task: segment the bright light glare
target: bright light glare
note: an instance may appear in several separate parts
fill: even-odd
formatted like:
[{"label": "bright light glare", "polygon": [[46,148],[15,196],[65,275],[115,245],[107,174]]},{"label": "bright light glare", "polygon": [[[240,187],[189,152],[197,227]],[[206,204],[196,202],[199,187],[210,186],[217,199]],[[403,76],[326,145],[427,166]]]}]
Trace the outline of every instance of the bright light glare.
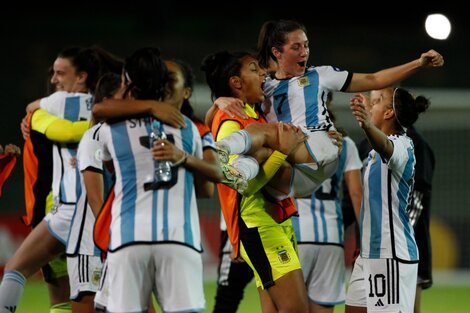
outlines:
[{"label": "bright light glare", "polygon": [[425,28],[428,35],[434,39],[443,40],[447,39],[451,31],[451,25],[449,19],[445,16],[441,14],[430,14],[426,19],[425,24]]}]

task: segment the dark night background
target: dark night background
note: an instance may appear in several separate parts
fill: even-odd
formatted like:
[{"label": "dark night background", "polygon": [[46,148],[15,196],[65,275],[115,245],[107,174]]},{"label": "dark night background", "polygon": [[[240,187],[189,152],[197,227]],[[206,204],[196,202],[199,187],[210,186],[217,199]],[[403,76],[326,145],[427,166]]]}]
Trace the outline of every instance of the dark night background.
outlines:
[{"label": "dark night background", "polygon": [[[311,53],[309,64],[314,65],[330,64],[357,72],[370,72],[405,62],[418,57],[420,53],[433,47],[445,56],[445,67],[435,71],[423,71],[406,80],[407,85],[416,87],[463,88],[470,86],[470,78],[466,75],[470,25],[467,17],[461,14],[462,8],[450,8],[446,5],[413,10],[401,3],[381,3],[386,9],[356,6],[337,8],[330,6],[307,8],[301,4],[269,6],[242,1],[220,3],[228,8],[215,10],[197,3],[183,4],[179,1],[162,4],[158,1],[152,3],[157,9],[146,8],[151,4],[139,5],[134,0],[122,4],[94,4],[82,2],[75,8],[69,3],[66,9],[48,8],[1,11],[0,18],[2,87],[2,142],[19,142],[18,124],[23,114],[23,108],[27,103],[44,95],[46,71],[54,60],[57,52],[67,46],[97,44],[120,56],[124,57],[139,47],[150,45],[160,47],[164,56],[180,58],[190,63],[193,67],[200,83],[204,82],[198,66],[205,55],[219,49],[249,49],[255,47],[259,29],[264,21],[278,18],[296,19],[304,23],[308,30]],[[427,37],[424,28],[424,21],[427,14],[436,12],[445,13],[452,19],[453,29],[449,39],[444,42]]]}]

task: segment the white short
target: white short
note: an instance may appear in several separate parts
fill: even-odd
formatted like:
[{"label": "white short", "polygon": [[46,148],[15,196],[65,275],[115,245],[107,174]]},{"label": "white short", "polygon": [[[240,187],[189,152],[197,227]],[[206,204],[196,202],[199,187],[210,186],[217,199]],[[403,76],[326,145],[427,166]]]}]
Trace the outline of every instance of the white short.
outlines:
[{"label": "white short", "polygon": [[393,259],[364,259],[359,256],[356,260],[350,280],[346,300],[346,305],[358,307],[367,307],[367,312],[385,312],[389,313],[396,312],[413,312],[414,306],[416,288],[418,264],[401,263]]},{"label": "white short", "polygon": [[97,290],[94,297],[95,309],[100,312],[105,312],[108,301],[109,294],[109,290],[107,276],[107,259],[103,264],[101,276],[98,289]]},{"label": "white short", "polygon": [[291,185],[289,194],[275,189],[265,185],[265,189],[276,199],[284,199],[287,197],[294,197],[299,198],[308,197],[319,188],[324,181],[336,172],[339,162],[339,148],[333,142],[326,131],[312,131],[304,127],[303,130],[308,136],[306,143],[307,148],[316,163],[297,163],[293,165],[293,176],[291,180]]},{"label": "white short", "polygon": [[79,254],[73,257],[67,256],[67,267],[69,276],[70,288],[70,300],[76,300],[81,292],[91,292],[95,293],[98,289],[101,277],[102,269],[102,263],[99,256],[95,256]]},{"label": "white short", "polygon": [[311,156],[317,162],[312,164],[297,164],[294,166],[293,195],[296,197],[303,197],[310,196],[312,192],[318,189],[324,181],[335,173],[338,165],[339,157],[339,148],[333,142],[326,131],[312,131],[307,129],[303,129],[308,136],[306,144]]},{"label": "white short", "polygon": [[107,309],[111,312],[138,312],[147,310],[149,300],[153,290],[157,300],[163,312],[202,312],[206,307],[203,284],[203,267],[201,254],[193,249],[183,245],[165,243],[152,245],[131,245],[109,253],[107,258],[108,266],[106,277],[109,292]]},{"label": "white short", "polygon": [[310,301],[322,305],[329,306],[344,303],[345,299],[345,271],[344,252],[343,247],[335,245],[299,244],[298,246],[299,256],[305,281],[307,287],[307,291]]},{"label": "white short", "polygon": [[73,216],[75,208],[75,204],[60,204],[56,207],[53,207],[51,210],[44,218],[47,223],[49,232],[65,246],[67,242],[69,234],[71,223]]}]

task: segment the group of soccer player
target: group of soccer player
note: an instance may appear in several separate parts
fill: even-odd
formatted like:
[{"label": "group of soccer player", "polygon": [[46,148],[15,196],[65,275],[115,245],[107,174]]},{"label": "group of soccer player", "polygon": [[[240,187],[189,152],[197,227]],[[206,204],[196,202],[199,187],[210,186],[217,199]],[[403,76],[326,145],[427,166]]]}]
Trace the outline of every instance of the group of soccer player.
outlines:
[{"label": "group of soccer player", "polygon": [[[414,98],[406,89],[391,87],[421,68],[443,66],[443,57],[432,49],[408,63],[369,74],[354,73],[331,66],[308,67],[309,45],[305,27],[294,20],[267,21],[260,30],[257,53],[220,51],[207,56],[201,63],[214,103],[205,118],[205,124],[195,118],[188,101],[191,95],[193,78],[188,67],[178,60],[163,60],[158,49],[150,47],[138,49],[123,61],[98,47],[66,49],[59,54],[52,67],[51,81],[56,92],[27,106],[28,114],[22,125],[32,162],[44,166],[28,177],[31,189],[26,222],[34,228],[7,265],[0,289],[0,313],[15,312],[27,278],[41,268],[51,286],[51,312],[70,312],[69,297],[73,312],[143,312],[151,309],[152,292],[163,312],[201,312],[206,310],[203,283],[202,245],[196,197],[212,196],[216,183],[228,240],[221,266],[215,312],[235,312],[246,284],[254,275],[263,312],[332,312],[336,304],[346,302],[346,312],[413,312],[419,255],[407,209],[413,187],[415,160],[412,141],[405,133],[429,104],[425,97]],[[372,148],[363,169],[354,144],[336,129],[327,107],[332,92],[359,92],[373,90],[370,98],[358,93],[351,99],[351,109]],[[356,260],[346,294],[343,244],[344,232],[339,204],[343,179],[347,183],[360,228],[360,255]],[[173,164],[171,181],[163,186],[152,184],[155,160],[169,160]],[[150,139],[155,118],[168,137],[152,143]],[[41,155],[38,145],[50,141],[50,155]],[[243,283],[231,278],[237,267],[244,276]],[[66,252],[67,268],[60,261],[50,262]],[[42,182],[49,169],[50,183]],[[52,210],[42,219],[47,206]],[[89,129],[91,116],[95,125]],[[37,186],[46,187],[40,194]],[[36,162],[41,158],[51,162]]]}]

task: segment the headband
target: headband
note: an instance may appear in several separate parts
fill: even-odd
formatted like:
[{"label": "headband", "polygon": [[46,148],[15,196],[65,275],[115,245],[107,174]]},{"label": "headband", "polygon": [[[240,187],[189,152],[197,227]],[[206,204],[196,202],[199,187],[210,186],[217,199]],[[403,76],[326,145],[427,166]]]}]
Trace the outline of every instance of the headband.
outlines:
[{"label": "headband", "polygon": [[128,84],[131,84],[132,82],[132,80],[131,80],[129,75],[127,71],[124,71],[124,75],[126,79],[128,82]]}]

